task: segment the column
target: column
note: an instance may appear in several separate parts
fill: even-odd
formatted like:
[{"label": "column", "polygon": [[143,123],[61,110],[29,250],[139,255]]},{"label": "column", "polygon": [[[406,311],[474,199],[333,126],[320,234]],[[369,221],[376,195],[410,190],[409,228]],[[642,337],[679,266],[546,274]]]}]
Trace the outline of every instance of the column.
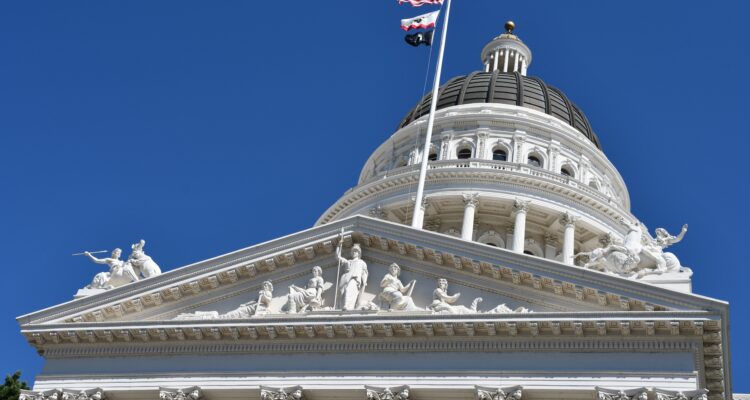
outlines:
[{"label": "column", "polygon": [[512,250],[513,246],[513,240],[514,230],[513,226],[510,226],[506,228],[505,247],[508,250]]},{"label": "column", "polygon": [[514,229],[512,252],[523,253],[524,249],[525,233],[526,217],[530,202],[516,199],[513,206],[515,214]]},{"label": "column", "polygon": [[508,72],[508,64],[510,56],[510,51],[509,49],[505,49],[505,54],[504,61],[503,72]]},{"label": "column", "polygon": [[422,203],[420,207],[419,224],[420,228],[423,229],[424,224],[425,214],[428,202],[428,200],[427,195],[423,196]]},{"label": "column", "polygon": [[513,72],[517,72],[518,70],[520,54],[517,51],[515,54],[514,64],[514,68]]},{"label": "column", "polygon": [[525,58],[523,60],[522,58],[521,70],[521,74],[524,76],[528,75],[527,74],[527,66]]},{"label": "column", "polygon": [[494,54],[493,67],[492,71],[497,70],[498,66],[498,62],[500,53],[497,49]]},{"label": "column", "polygon": [[[428,200],[426,195],[422,198],[422,203],[420,207],[415,207],[414,211],[417,215],[417,226],[421,229],[425,228],[424,227],[424,216]],[[416,200],[416,197],[412,195],[411,200],[412,205]]]},{"label": "column", "polygon": [[462,239],[471,241],[473,238],[474,222],[476,207],[478,205],[479,197],[479,193],[466,193],[462,195],[465,206],[461,234]]},{"label": "column", "polygon": [[564,225],[563,246],[562,252],[563,258],[563,263],[570,265],[573,265],[575,232],[575,224],[579,217],[573,215],[565,211],[560,218],[560,222]]}]

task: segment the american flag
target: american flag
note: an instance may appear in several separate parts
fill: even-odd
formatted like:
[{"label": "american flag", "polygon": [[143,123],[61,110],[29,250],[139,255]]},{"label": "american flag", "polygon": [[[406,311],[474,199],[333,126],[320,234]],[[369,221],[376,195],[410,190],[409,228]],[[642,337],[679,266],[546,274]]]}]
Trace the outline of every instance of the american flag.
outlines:
[{"label": "american flag", "polygon": [[418,7],[424,5],[430,5],[443,4],[443,0],[398,0],[398,4],[408,3],[415,7]]}]

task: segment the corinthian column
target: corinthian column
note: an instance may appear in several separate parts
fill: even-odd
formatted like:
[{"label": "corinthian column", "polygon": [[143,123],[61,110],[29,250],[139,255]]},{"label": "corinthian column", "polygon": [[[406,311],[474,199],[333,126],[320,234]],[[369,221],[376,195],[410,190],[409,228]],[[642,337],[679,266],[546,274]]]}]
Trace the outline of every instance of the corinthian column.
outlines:
[{"label": "corinthian column", "polygon": [[462,195],[465,206],[461,233],[462,239],[467,240],[472,240],[473,238],[474,221],[476,208],[479,200],[479,193],[466,193]]},{"label": "corinthian column", "polygon": [[575,224],[579,217],[573,215],[565,211],[560,218],[560,222],[564,225],[563,246],[562,253],[563,259],[563,263],[570,265],[573,265],[575,230]]},{"label": "corinthian column", "polygon": [[530,202],[516,199],[513,206],[515,215],[513,242],[512,251],[519,253],[523,253],[524,249],[525,233],[526,217]]}]

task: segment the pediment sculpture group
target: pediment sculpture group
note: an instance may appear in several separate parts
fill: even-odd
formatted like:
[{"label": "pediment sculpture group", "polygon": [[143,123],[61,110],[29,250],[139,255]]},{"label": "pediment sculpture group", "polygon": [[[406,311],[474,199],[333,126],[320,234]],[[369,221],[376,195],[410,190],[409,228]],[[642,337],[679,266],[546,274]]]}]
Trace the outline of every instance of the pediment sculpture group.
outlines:
[{"label": "pediment sculpture group", "polygon": [[687,224],[683,225],[681,232],[677,235],[672,235],[663,228],[656,228],[656,237],[652,238],[643,224],[639,222],[633,223],[622,221],[628,227],[628,232],[621,243],[608,234],[603,241],[603,247],[587,252],[582,252],[575,255],[576,262],[582,267],[610,273],[630,278],[641,278],[647,275],[658,275],[675,272],[691,272],[689,268],[682,267],[679,260],[673,253],[664,251],[664,249],[682,240],[688,228]]},{"label": "pediment sculpture group", "polygon": [[[312,270],[312,275],[305,287],[290,285],[285,304],[276,310],[271,310],[274,286],[269,280],[264,282],[256,300],[241,305],[237,308],[226,313],[220,313],[216,311],[200,311],[180,314],[175,319],[183,320],[194,319],[238,319],[263,316],[269,314],[287,313],[292,314],[330,310],[353,311],[379,311],[381,307],[371,301],[365,301],[365,290],[368,284],[369,272],[366,262],[362,258],[362,251],[359,243],[352,246],[350,260],[341,255],[342,248],[340,243],[336,250],[336,257],[342,270],[339,280],[334,305],[329,306],[325,305],[324,293],[335,285],[323,279],[321,267],[315,266]],[[443,278],[439,279],[433,293],[432,302],[422,308],[415,303],[412,294],[416,284],[415,279],[405,284],[400,279],[401,267],[395,262],[388,267],[388,271],[380,281],[380,290],[378,297],[390,312],[429,312],[437,314],[514,313],[531,312],[523,306],[513,309],[502,303],[487,311],[480,311],[478,307],[482,297],[475,298],[469,306],[458,304],[460,293],[449,294],[447,280]]]}]

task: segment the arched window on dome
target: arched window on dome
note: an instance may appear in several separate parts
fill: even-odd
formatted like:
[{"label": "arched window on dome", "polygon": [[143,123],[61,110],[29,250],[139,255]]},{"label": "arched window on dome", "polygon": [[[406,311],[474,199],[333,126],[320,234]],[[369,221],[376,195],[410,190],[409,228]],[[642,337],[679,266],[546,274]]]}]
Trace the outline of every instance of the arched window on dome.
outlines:
[{"label": "arched window on dome", "polygon": [[565,165],[566,166],[561,167],[560,174],[567,177],[574,178],[575,178],[575,174],[571,168],[569,166]]},{"label": "arched window on dome", "polygon": [[438,155],[437,152],[431,151],[428,156],[428,160],[431,161],[436,161],[438,159]]},{"label": "arched window on dome", "polygon": [[496,161],[507,161],[508,157],[508,153],[507,152],[504,148],[500,147],[497,147],[493,149],[492,155],[492,159]]},{"label": "arched window on dome", "polygon": [[505,248],[505,242],[501,234],[493,230],[489,230],[480,235],[476,240],[477,242],[485,244],[491,246],[496,247]]},{"label": "arched window on dome", "polygon": [[469,147],[462,147],[457,150],[457,158],[460,159],[468,159],[472,157],[472,149]]},{"label": "arched window on dome", "polygon": [[536,167],[542,168],[543,166],[543,158],[540,156],[536,154],[529,154],[527,158],[527,164]]},{"label": "arched window on dome", "polygon": [[535,240],[530,238],[525,240],[524,245],[524,249],[523,253],[534,256],[544,258],[544,251],[539,243]]}]

